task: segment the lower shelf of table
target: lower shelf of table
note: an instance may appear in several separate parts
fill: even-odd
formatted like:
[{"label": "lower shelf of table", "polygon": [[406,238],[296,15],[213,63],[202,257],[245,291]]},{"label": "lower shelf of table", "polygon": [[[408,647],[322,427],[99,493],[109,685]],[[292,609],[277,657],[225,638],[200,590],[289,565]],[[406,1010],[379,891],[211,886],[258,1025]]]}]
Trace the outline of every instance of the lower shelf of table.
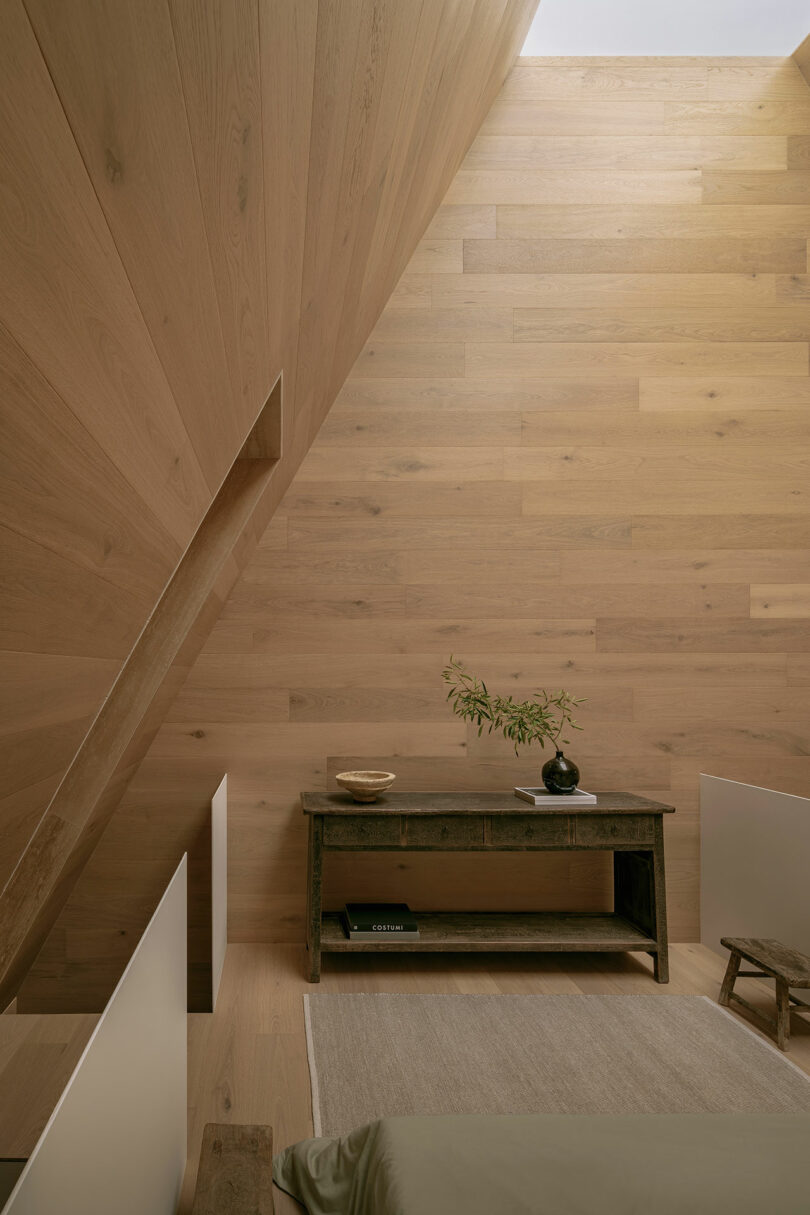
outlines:
[{"label": "lower shelf of table", "polygon": [[657,942],[625,917],[611,913],[487,913],[421,913],[417,914],[420,939],[400,941],[383,938],[372,942],[348,940],[339,913],[325,913],[322,918],[321,952],[396,952],[505,951],[526,952],[549,951],[563,952],[574,951],[657,951]]}]

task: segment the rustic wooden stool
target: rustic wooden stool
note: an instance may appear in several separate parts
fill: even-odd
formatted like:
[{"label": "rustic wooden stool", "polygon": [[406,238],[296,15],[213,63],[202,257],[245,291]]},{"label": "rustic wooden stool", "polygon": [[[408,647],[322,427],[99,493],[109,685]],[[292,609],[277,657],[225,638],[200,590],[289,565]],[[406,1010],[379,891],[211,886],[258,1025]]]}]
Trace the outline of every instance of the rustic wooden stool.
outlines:
[{"label": "rustic wooden stool", "polygon": [[191,1215],[273,1215],[272,1176],[272,1131],[266,1125],[209,1124],[205,1125],[196,1186]]},{"label": "rustic wooden stool", "polygon": [[[810,1004],[790,993],[790,987],[810,988],[810,957],[785,946],[775,939],[754,939],[723,937],[720,943],[731,951],[727,969],[720,990],[719,1003],[727,1007],[732,1000],[745,1007],[771,1034],[775,1029],[777,1046],[784,1051],[788,1050],[790,1014],[790,1003],[794,1004],[803,1010],[810,1010]],[[769,1018],[732,990],[737,977],[769,977],[774,978],[777,1014],[775,1019]],[[742,958],[760,968],[752,971],[740,971]]]}]

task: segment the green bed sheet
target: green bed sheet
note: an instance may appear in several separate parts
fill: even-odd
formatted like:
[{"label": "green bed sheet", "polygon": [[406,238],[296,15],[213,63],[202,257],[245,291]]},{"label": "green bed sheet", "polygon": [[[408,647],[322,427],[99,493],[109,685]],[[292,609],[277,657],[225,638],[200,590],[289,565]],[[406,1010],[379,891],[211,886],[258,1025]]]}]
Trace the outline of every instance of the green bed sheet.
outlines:
[{"label": "green bed sheet", "polygon": [[274,1159],[275,1183],[303,1203],[311,1215],[515,1215],[810,1215],[810,1115],[480,1115],[383,1118],[338,1139],[309,1139],[289,1147]]}]

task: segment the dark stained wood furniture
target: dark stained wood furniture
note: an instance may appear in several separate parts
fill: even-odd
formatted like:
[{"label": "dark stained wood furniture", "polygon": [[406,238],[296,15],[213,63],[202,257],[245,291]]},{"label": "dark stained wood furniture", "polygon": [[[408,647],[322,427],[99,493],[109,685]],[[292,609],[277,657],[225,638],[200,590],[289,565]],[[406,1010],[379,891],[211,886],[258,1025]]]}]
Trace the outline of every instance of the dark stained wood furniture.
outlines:
[{"label": "dark stained wood furniture", "polygon": [[[763,939],[723,937],[720,943],[731,951],[727,968],[722,984],[719,999],[720,1005],[727,1006],[733,1001],[743,1006],[771,1033],[775,1032],[777,1044],[782,1051],[788,1050],[791,1002],[803,1010],[810,1010],[810,1003],[790,993],[790,987],[810,988],[810,957],[783,945],[775,939]],[[737,977],[772,977],[775,981],[776,1019],[769,1018],[733,990]],[[760,969],[748,971],[739,970],[743,958]]]},{"label": "dark stained wood furniture", "polygon": [[273,1215],[274,1207],[272,1191],[272,1132],[269,1126],[209,1123],[205,1127],[191,1215]]},{"label": "dark stained wood furniture", "polygon": [[[675,808],[624,792],[598,793],[595,806],[534,808],[509,793],[387,793],[370,805],[356,804],[348,793],[301,793],[303,812],[309,816],[307,899],[307,936],[310,982],[319,982],[322,952],[373,951],[645,951],[653,956],[655,980],[668,982],[663,816]],[[412,941],[355,942],[346,938],[338,914],[322,912],[322,871],[324,854],[333,851],[558,851],[613,850],[614,862],[614,910],[609,913],[419,913],[420,939]]]}]

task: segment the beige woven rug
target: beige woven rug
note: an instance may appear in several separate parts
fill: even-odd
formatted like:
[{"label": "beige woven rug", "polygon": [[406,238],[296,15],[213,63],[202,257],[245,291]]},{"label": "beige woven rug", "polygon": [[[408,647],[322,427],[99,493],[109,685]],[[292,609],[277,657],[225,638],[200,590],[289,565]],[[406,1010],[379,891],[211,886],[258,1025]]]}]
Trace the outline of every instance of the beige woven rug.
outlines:
[{"label": "beige woven rug", "polygon": [[315,1135],[335,1136],[382,1116],[463,1113],[781,1113],[810,1113],[810,1079],[783,1055],[706,997],[666,995],[461,995],[319,994],[304,996]]}]

